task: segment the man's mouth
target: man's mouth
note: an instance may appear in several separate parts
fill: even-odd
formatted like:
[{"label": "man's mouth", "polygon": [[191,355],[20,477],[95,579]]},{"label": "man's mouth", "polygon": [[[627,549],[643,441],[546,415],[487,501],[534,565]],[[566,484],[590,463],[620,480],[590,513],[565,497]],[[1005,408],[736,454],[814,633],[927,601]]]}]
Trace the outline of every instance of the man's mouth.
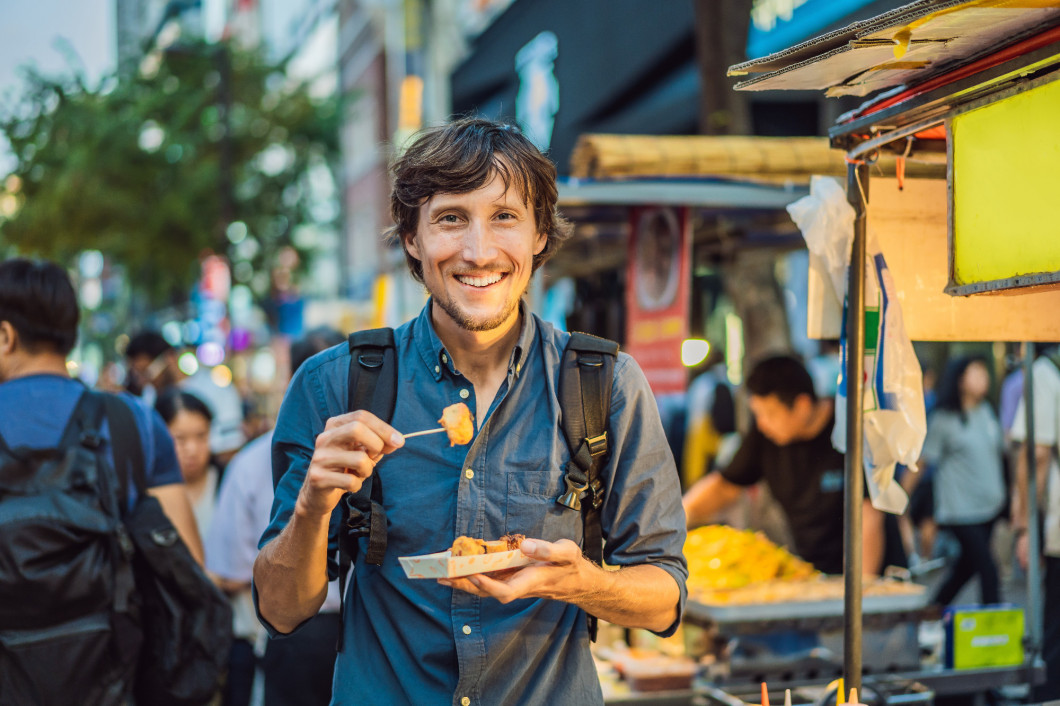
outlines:
[{"label": "man's mouth", "polygon": [[482,275],[453,275],[457,280],[463,284],[478,288],[484,288],[495,284],[503,279],[508,273],[495,272]]}]

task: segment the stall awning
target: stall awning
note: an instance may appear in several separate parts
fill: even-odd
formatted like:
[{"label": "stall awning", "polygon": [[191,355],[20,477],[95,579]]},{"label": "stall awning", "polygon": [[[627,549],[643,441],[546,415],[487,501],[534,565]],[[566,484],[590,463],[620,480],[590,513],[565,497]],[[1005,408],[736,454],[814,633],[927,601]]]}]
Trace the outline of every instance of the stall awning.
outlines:
[{"label": "stall awning", "polygon": [[[587,134],[580,137],[571,159],[571,174],[575,177],[601,178],[692,175],[728,178],[754,183],[777,184],[794,183],[807,185],[811,175],[845,176],[846,168],[843,154],[830,148],[827,138],[808,137],[661,136],[634,135]],[[945,154],[933,154],[921,151],[906,165],[906,175],[912,178],[945,178]],[[876,174],[891,176],[896,172],[894,155],[882,155],[874,167]]]},{"label": "stall awning", "polygon": [[656,179],[606,180],[601,181],[576,179],[560,180],[559,185],[559,206],[566,210],[572,207],[596,206],[681,205],[701,208],[732,209],[780,210],[807,193],[806,185],[767,185],[719,179]]},{"label": "stall awning", "polygon": [[1060,23],[1060,0],[920,0],[874,18],[856,23],[763,58],[730,67],[730,75],[761,74],[736,85],[737,90],[822,90],[831,96],[853,95],[861,96],[897,86],[920,83],[989,52],[996,52],[1000,46],[1016,43]]}]

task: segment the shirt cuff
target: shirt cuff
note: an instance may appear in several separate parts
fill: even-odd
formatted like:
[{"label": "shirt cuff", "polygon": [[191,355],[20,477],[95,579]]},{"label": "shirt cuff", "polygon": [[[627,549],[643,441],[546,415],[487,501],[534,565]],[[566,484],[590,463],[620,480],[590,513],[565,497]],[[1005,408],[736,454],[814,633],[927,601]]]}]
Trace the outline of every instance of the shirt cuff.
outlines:
[{"label": "shirt cuff", "polygon": [[677,607],[677,614],[675,620],[669,627],[662,631],[650,631],[662,638],[671,636],[676,632],[682,621],[687,599],[687,584],[686,586],[687,575],[677,567],[662,563],[649,564],[655,566],[667,572],[674,579],[678,586],[680,592]]}]

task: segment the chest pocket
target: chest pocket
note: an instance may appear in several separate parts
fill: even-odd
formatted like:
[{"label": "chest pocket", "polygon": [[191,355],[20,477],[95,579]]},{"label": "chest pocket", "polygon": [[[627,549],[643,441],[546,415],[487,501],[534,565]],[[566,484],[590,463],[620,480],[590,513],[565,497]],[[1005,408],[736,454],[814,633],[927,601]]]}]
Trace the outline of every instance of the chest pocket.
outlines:
[{"label": "chest pocket", "polygon": [[506,498],[505,531],[553,542],[563,538],[569,539],[580,545],[582,541],[583,530],[581,513],[560,505],[556,501],[565,487],[563,480],[563,473],[559,468],[552,470],[519,471],[506,473]]}]

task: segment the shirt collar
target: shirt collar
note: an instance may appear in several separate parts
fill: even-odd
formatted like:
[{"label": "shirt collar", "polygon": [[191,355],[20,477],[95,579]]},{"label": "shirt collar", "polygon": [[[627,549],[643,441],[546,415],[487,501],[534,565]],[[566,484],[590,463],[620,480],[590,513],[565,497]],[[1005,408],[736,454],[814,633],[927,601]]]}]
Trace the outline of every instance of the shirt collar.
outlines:
[{"label": "shirt collar", "polygon": [[[444,369],[448,369],[451,374],[456,374],[452,359],[434,329],[431,317],[433,298],[429,298],[413,326],[413,339],[422,361],[436,381],[441,381]],[[519,305],[521,316],[521,330],[509,360],[509,371],[518,378],[537,331],[536,318],[529,312],[524,300],[520,300]]]}]

